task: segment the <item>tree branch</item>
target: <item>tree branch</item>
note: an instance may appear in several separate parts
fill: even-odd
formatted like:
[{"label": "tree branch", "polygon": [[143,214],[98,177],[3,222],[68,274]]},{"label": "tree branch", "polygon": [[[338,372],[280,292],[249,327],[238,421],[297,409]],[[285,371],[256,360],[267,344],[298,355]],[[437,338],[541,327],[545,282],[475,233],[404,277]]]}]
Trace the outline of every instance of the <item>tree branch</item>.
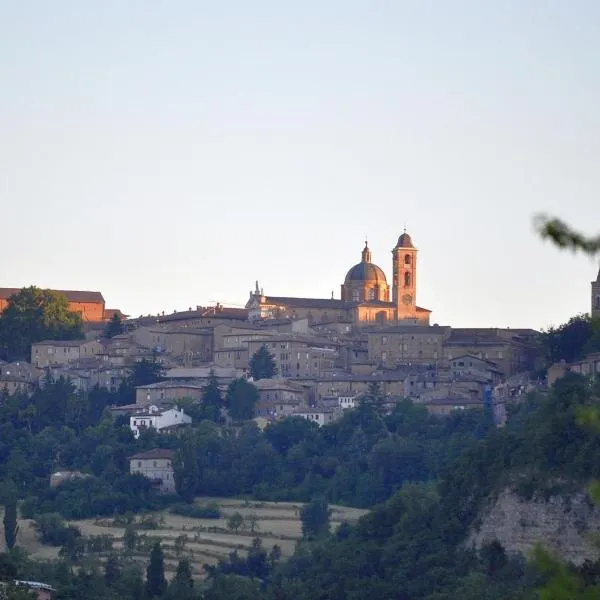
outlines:
[{"label": "tree branch", "polygon": [[573,229],[560,219],[547,217],[546,215],[538,215],[535,220],[536,222],[536,229],[543,239],[548,239],[560,248],[567,248],[575,251],[581,251],[586,254],[593,256],[600,253],[600,235],[593,237],[588,237]]}]

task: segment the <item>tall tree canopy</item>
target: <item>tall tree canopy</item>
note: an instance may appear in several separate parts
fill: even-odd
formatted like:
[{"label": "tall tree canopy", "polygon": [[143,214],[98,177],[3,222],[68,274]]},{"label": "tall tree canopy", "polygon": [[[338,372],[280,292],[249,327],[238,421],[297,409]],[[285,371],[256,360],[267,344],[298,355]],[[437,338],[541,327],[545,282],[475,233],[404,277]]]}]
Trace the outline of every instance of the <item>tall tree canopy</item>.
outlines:
[{"label": "tall tree canopy", "polygon": [[252,419],[255,415],[255,407],[259,399],[259,394],[258,389],[254,385],[243,378],[239,378],[234,380],[229,384],[226,397],[226,406],[231,417],[236,420],[247,420]]},{"label": "tall tree canopy", "polygon": [[104,333],[107,338],[112,338],[123,333],[125,329],[121,318],[119,314],[115,312],[112,317],[110,321],[106,324],[105,328]]},{"label": "tall tree canopy", "polygon": [[262,345],[252,356],[249,364],[251,376],[254,380],[267,379],[271,378],[277,375],[278,372],[276,364],[273,356],[265,345]]},{"label": "tall tree canopy", "polygon": [[9,298],[8,304],[1,314],[0,323],[0,353],[8,360],[30,359],[31,347],[33,343],[48,339],[60,340],[83,339],[83,323],[80,315],[69,310],[69,303],[67,298],[51,290],[45,290],[32,286],[20,290]]}]

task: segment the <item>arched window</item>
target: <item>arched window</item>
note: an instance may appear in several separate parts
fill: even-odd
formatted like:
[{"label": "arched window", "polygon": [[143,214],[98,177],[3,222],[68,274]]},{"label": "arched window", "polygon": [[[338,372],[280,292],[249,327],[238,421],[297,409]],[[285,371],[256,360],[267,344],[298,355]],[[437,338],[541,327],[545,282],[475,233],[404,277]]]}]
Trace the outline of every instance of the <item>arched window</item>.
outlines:
[{"label": "arched window", "polygon": [[410,287],[411,285],[411,277],[410,273],[406,272],[404,276],[404,283],[405,287]]},{"label": "arched window", "polygon": [[410,265],[411,263],[411,256],[408,254],[407,253],[404,257],[404,262],[406,265]]}]

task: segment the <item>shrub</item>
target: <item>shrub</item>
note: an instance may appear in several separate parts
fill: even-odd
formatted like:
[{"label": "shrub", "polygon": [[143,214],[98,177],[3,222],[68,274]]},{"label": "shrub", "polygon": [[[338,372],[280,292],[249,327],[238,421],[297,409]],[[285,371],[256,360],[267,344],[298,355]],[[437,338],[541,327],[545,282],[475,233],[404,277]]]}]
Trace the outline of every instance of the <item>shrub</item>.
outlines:
[{"label": "shrub", "polygon": [[41,514],[35,522],[35,528],[39,533],[41,543],[56,546],[65,546],[73,539],[81,536],[81,532],[79,528],[71,525],[67,525],[60,515],[55,513]]},{"label": "shrub", "polygon": [[221,515],[220,509],[217,503],[211,502],[205,505],[178,503],[172,506],[169,513],[191,518],[206,519],[219,519]]}]

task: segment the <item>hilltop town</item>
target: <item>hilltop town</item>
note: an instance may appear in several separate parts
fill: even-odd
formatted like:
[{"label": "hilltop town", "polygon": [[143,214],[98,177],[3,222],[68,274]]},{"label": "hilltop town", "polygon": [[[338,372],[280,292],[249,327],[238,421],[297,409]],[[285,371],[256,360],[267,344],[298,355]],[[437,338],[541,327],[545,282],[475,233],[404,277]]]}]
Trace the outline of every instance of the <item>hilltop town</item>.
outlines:
[{"label": "hilltop town", "polygon": [[[115,392],[126,380],[133,365],[145,359],[159,363],[163,375],[159,381],[136,387],[135,404],[119,407],[119,412],[132,415],[148,413],[148,407],[165,416],[182,398],[200,401],[207,382],[213,376],[224,390],[233,380],[250,377],[260,393],[255,415],[263,424],[296,414],[322,425],[337,419],[375,384],[390,409],[400,399],[410,399],[437,415],[484,405],[492,406],[497,424],[505,422],[506,403],[545,382],[533,375],[539,350],[539,332],[533,329],[487,328],[455,328],[448,325],[431,324],[431,311],[417,305],[418,251],[407,231],[401,234],[392,252],[392,284],[388,284],[384,270],[375,264],[366,241],[359,262],[347,271],[339,299],[302,298],[266,295],[257,282],[244,307],[200,306],[176,313],[128,317],[117,309],[107,309],[101,292],[57,291],[69,301],[69,309],[81,315],[84,325],[85,339],[47,339],[32,344],[30,360],[0,363],[0,388],[7,393],[31,393],[48,377],[69,379],[78,391],[87,392],[96,386]],[[267,350],[275,366],[273,376],[252,377],[250,363],[259,350]],[[591,315],[600,315],[600,271],[591,288]],[[4,309],[16,289],[0,288],[0,310]],[[158,428],[172,426],[171,417],[149,420]],[[117,329],[107,336],[107,323],[117,323]],[[583,364],[571,367],[580,372],[588,367]]]}]

